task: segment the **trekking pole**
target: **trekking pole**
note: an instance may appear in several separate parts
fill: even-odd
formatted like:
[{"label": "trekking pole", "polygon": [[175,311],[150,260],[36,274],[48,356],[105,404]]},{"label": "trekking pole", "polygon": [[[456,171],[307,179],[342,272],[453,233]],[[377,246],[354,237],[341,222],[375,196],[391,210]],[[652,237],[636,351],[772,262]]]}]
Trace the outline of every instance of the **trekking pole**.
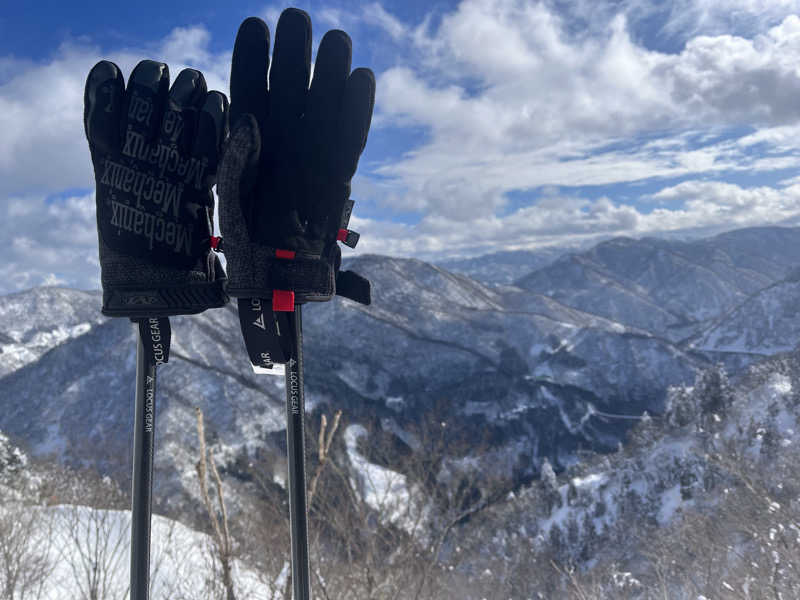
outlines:
[{"label": "trekking pole", "polygon": [[304,396],[302,340],[302,306],[294,302],[294,294],[274,290],[272,299],[240,298],[238,302],[240,323],[246,348],[255,373],[277,375],[284,371],[286,396],[288,478],[287,485],[290,515],[291,574],[294,600],[311,600],[308,531],[307,494],[306,488],[304,422],[305,411]]},{"label": "trekking pole", "polygon": [[294,312],[286,313],[292,331],[290,353],[285,372],[286,391],[288,473],[288,482],[290,517],[291,568],[294,600],[311,600],[308,532],[307,497],[305,468],[304,403],[301,305],[296,305]]},{"label": "trekking pole", "polygon": [[166,363],[168,359],[171,331],[168,318],[134,319],[137,343],[136,387],[134,425],[131,518],[130,600],[149,600],[149,571],[155,424],[156,373],[157,365]]},{"label": "trekking pole", "polygon": [[149,600],[149,566],[152,496],[155,414],[156,366],[149,361],[145,351],[139,328],[136,326],[137,351],[135,414],[133,448],[131,547],[131,559],[130,578],[131,600]]}]

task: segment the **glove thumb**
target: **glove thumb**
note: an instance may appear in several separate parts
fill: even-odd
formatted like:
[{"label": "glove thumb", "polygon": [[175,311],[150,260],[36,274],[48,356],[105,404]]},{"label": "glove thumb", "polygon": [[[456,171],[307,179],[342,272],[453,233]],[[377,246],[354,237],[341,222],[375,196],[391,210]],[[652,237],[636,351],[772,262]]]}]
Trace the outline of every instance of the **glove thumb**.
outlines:
[{"label": "glove thumb", "polygon": [[229,235],[242,239],[249,239],[245,215],[250,215],[252,194],[258,180],[258,167],[261,149],[261,138],[257,121],[252,114],[244,114],[239,117],[233,128],[219,166],[217,178],[217,190],[220,200],[220,227],[224,236]]}]

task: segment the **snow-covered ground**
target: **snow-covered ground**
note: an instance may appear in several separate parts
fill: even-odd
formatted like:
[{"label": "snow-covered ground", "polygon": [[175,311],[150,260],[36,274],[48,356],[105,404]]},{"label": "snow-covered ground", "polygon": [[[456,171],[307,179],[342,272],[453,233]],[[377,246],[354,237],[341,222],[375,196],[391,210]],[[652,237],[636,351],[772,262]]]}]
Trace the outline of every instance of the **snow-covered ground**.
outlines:
[{"label": "snow-covered ground", "polygon": [[390,523],[403,529],[412,535],[417,533],[424,520],[424,510],[420,505],[420,490],[415,486],[411,490],[406,476],[368,461],[358,450],[358,439],[367,436],[367,431],[362,425],[350,425],[345,431],[344,436],[349,460],[353,468],[354,477],[358,478],[355,488],[360,491],[365,502],[379,514],[385,523]]},{"label": "snow-covered ground", "polygon": [[[127,599],[129,592],[130,538],[130,513],[126,511],[98,510],[83,506],[63,505],[46,507],[24,506],[11,504],[0,508],[0,517],[26,515],[20,519],[31,519],[35,525],[26,544],[26,551],[32,561],[37,560],[44,565],[43,578],[32,597],[41,600],[57,600],[94,597],[89,590],[95,589],[101,598]],[[209,536],[191,529],[177,522],[155,515],[152,522],[151,565],[151,599],[156,600],[223,598],[213,555],[213,543]],[[281,597],[286,570],[277,581],[263,581],[258,574],[235,560],[234,573],[238,598],[250,600],[273,600]]]}]

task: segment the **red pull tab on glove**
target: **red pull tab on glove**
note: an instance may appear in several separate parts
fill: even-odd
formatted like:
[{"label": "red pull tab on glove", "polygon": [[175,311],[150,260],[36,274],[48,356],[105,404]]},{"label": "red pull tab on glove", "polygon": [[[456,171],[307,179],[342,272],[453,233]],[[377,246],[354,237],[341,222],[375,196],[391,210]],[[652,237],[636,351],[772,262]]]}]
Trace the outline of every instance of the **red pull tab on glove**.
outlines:
[{"label": "red pull tab on glove", "polygon": [[278,290],[273,290],[272,295],[272,306],[273,312],[294,312],[295,308],[295,296],[294,291]]},{"label": "red pull tab on glove", "polygon": [[[294,312],[295,300],[295,296],[294,291],[278,290],[273,290],[272,295],[272,306],[273,312]],[[297,252],[283,249],[276,249],[275,254],[276,258],[290,260],[294,260]]]},{"label": "red pull tab on glove", "polygon": [[346,245],[351,248],[355,248],[361,236],[356,232],[351,230],[345,229],[339,229],[337,236],[337,240],[342,242]]}]

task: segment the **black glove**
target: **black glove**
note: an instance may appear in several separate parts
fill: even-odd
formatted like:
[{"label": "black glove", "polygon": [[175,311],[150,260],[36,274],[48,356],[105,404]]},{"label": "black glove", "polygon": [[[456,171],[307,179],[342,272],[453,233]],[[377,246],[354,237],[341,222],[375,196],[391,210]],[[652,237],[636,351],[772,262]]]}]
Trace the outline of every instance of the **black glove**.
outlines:
[{"label": "black glove", "polygon": [[96,176],[96,199],[104,314],[111,316],[150,317],[197,313],[209,308],[222,306],[228,301],[224,291],[225,273],[212,249],[213,187],[220,147],[227,134],[227,98],[217,91],[208,92],[202,73],[189,68],[181,71],[170,90],[168,66],[148,59],[136,65],[126,89],[119,67],[108,61],[100,61],[89,73],[85,93],[84,123]]},{"label": "black glove", "polygon": [[234,49],[231,76],[231,137],[219,168],[220,217],[229,275],[228,293],[234,297],[272,299],[275,310],[287,310],[290,304],[328,300],[336,293],[369,305],[370,289],[368,280],[348,271],[340,273],[341,255],[337,240],[354,247],[359,235],[347,230],[352,203],[349,199],[351,181],[367,138],[374,103],[375,81],[370,69],[357,69],[350,73],[352,46],[349,36],[340,30],[329,31],[320,42],[313,79],[309,88],[312,32],[309,16],[299,9],[286,9],[278,21],[268,90],[269,32],[263,20],[249,17],[240,27]]}]

